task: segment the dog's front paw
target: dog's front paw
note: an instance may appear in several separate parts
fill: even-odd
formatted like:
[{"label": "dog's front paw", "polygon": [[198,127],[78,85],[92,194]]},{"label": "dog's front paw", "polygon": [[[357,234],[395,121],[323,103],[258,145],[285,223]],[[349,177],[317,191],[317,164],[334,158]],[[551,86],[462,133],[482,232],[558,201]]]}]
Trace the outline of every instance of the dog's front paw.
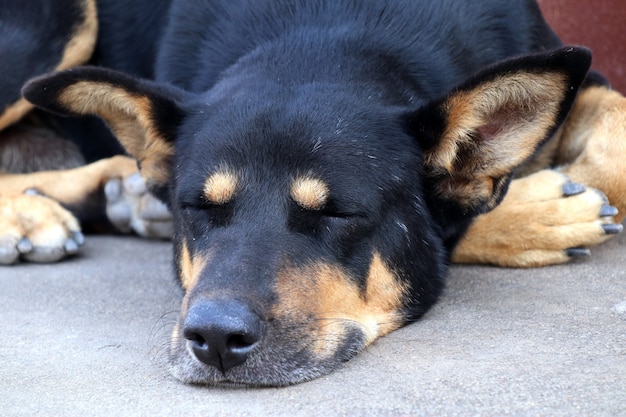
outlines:
[{"label": "dog's front paw", "polygon": [[172,218],[165,204],[156,198],[147,191],[145,183],[138,172],[123,178],[112,178],[105,184],[105,192],[107,203],[107,215],[112,224],[120,231],[126,233],[134,232],[143,237],[158,238],[171,238],[173,231]]},{"label": "dog's front paw", "polygon": [[464,263],[486,263],[512,267],[533,267],[567,262],[575,257],[590,255],[589,247],[603,242],[613,235],[622,231],[623,225],[614,223],[613,218],[617,213],[617,209],[609,205],[607,198],[600,191],[571,182],[567,176],[553,170],[544,170],[529,176],[513,181],[502,203],[492,211],[478,217],[454,251],[453,262]]},{"label": "dog's front paw", "polygon": [[66,210],[55,201],[44,196],[23,194],[25,195],[0,196],[0,264],[8,265],[16,263],[20,260],[43,263],[56,262],[66,257],[77,253],[84,240],[78,221]]}]

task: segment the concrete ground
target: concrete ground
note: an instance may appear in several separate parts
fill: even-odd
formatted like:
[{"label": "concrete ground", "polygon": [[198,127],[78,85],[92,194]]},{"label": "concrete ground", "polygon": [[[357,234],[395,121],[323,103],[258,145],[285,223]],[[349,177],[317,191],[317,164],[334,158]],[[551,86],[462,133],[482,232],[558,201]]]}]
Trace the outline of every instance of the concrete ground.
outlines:
[{"label": "concrete ground", "polygon": [[569,265],[530,270],[510,270],[488,267],[452,267],[446,297],[421,321],[387,336],[333,374],[301,385],[278,389],[219,389],[182,385],[167,374],[164,357],[169,331],[176,315],[180,294],[172,279],[170,244],[117,237],[89,237],[81,257],[55,265],[24,265],[0,268],[0,415],[5,416],[460,416],[544,415],[549,416],[626,416],[626,234],[593,251],[592,258]]}]

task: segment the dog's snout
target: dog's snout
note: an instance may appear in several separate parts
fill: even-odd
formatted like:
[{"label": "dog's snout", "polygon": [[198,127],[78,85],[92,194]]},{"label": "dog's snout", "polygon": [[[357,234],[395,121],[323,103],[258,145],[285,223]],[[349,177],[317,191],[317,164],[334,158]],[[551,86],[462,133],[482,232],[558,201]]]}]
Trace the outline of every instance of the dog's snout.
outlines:
[{"label": "dog's snout", "polygon": [[194,303],[189,309],[183,325],[183,336],[189,341],[191,349],[198,360],[214,367],[224,372],[245,362],[248,356],[260,342],[263,334],[263,325],[261,319],[246,305],[238,301],[230,300],[201,300]]}]

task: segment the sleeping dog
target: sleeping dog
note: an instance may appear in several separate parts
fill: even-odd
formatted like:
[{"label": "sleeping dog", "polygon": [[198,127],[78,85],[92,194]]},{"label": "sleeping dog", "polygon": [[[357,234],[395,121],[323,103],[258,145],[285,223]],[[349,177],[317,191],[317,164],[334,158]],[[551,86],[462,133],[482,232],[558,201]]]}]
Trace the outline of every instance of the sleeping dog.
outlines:
[{"label": "sleeping dog", "polygon": [[[208,384],[288,385],[326,374],[382,336],[421,317],[442,294],[448,262],[480,262],[508,266],[536,266],[565,262],[619,232],[626,208],[625,119],[626,101],[598,74],[589,71],[592,56],[585,48],[563,46],[544,20],[535,1],[397,0],[348,1],[326,0],[191,1],[169,0],[98,1],[97,12],[93,0],[63,0],[64,7],[41,3],[48,19],[33,25],[33,8],[9,3],[22,25],[11,41],[17,64],[4,70],[16,75],[6,90],[5,127],[19,120],[32,129],[33,105],[38,126],[73,144],[90,164],[73,169],[1,176],[14,233],[2,249],[25,259],[58,248],[47,260],[75,252],[81,239],[76,219],[95,217],[120,224],[105,208],[121,198],[131,214],[124,217],[123,226],[146,231],[156,222],[137,208],[149,194],[122,190],[134,173],[136,160],[148,191],[166,203],[172,217],[176,275],[184,291],[180,315],[172,334],[170,359],[173,375],[186,382]],[[62,220],[23,225],[10,201],[36,199]],[[16,85],[35,75],[41,75],[26,84],[20,99]],[[110,131],[130,157],[113,155],[121,152]],[[21,195],[26,188],[40,195]],[[38,235],[53,234],[50,243]]]}]

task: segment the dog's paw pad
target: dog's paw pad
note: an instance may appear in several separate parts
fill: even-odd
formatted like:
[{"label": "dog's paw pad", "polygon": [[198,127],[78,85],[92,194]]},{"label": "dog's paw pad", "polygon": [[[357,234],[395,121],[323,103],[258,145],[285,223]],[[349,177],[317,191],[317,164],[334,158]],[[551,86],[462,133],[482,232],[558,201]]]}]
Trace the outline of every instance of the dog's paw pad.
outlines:
[{"label": "dog's paw pad", "polygon": [[148,192],[145,183],[143,179],[139,173],[135,173],[124,179],[123,184],[123,189],[126,194],[136,196],[140,196]]},{"label": "dog's paw pad", "polygon": [[106,213],[111,223],[120,231],[124,233],[134,232],[140,236],[158,238],[171,238],[173,231],[172,218],[166,206],[148,192],[145,183],[139,173],[134,173],[123,179],[112,178],[105,185],[105,194],[107,201]]},{"label": "dog's paw pad", "polygon": [[171,221],[171,215],[166,205],[158,199],[150,194],[146,194],[140,199],[139,209],[139,213],[141,218],[146,220],[157,221]]},{"label": "dog's paw pad", "polygon": [[123,193],[122,180],[117,178],[115,178],[110,180],[105,184],[104,191],[107,202],[106,209],[106,213],[109,220],[115,228],[124,233],[128,233],[132,231],[130,225],[132,218],[132,206],[126,199]]},{"label": "dog's paw pad", "polygon": [[70,213],[53,200],[35,193],[29,193],[24,195],[5,197],[0,200],[0,209],[2,213],[0,220],[0,264],[14,264],[21,260],[46,263],[55,262],[79,252],[80,246],[85,242],[77,221]]}]

